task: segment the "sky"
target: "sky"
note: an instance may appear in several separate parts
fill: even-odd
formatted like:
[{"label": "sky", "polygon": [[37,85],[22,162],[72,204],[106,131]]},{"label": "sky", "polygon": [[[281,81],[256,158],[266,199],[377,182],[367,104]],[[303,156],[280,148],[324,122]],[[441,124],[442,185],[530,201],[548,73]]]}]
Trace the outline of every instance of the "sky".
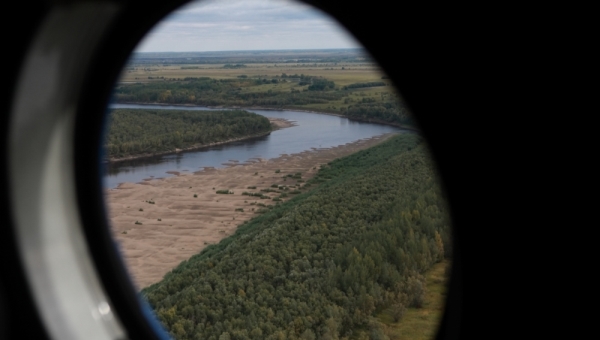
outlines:
[{"label": "sky", "polygon": [[248,50],[317,49],[356,48],[361,46],[339,24],[326,14],[310,6],[291,0],[204,0],[192,2],[178,9],[158,24],[138,45],[135,52],[190,52]]}]

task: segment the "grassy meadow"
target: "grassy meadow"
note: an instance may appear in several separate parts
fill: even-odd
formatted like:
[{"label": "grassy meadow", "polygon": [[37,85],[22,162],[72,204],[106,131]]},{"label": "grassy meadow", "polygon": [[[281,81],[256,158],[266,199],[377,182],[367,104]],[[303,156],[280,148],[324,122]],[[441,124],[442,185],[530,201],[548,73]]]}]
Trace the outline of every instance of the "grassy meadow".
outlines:
[{"label": "grassy meadow", "polygon": [[450,266],[450,260],[447,259],[434,265],[425,275],[426,281],[425,300],[422,308],[408,308],[400,321],[394,323],[393,312],[392,308],[388,308],[375,315],[375,322],[379,323],[384,333],[391,340],[409,339],[414,340],[430,340],[434,338],[444,310],[447,290],[447,279],[446,272]]},{"label": "grassy meadow", "polygon": [[182,80],[187,77],[208,77],[216,79],[234,79],[241,75],[246,75],[250,77],[272,77],[279,76],[283,73],[288,74],[301,74],[325,77],[342,86],[358,82],[380,81],[384,74],[375,64],[367,63],[342,63],[334,64],[330,63],[302,64],[247,64],[242,68],[224,68],[225,64],[192,64],[163,66],[162,64],[144,65],[133,64],[126,68],[121,75],[119,82],[151,82],[162,81],[162,77],[170,79]]}]

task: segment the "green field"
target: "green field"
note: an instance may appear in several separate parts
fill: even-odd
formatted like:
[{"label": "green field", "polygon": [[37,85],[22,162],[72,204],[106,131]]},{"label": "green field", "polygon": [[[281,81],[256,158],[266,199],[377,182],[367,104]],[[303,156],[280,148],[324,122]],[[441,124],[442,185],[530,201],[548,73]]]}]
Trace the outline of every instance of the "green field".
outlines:
[{"label": "green field", "polygon": [[426,280],[426,291],[424,303],[422,308],[408,308],[400,321],[394,323],[393,312],[393,308],[388,308],[376,314],[373,321],[378,324],[385,335],[391,340],[409,339],[412,340],[432,340],[435,336],[440,323],[445,305],[448,278],[447,271],[450,264],[450,260],[445,260],[440,263],[436,264],[425,274]]}]

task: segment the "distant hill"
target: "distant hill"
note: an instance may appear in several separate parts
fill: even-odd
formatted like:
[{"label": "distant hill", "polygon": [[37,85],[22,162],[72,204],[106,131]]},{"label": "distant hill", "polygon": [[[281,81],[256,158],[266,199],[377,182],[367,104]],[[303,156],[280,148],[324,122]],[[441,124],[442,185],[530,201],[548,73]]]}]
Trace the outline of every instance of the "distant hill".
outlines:
[{"label": "distant hill", "polygon": [[129,64],[135,63],[139,64],[152,63],[189,64],[250,63],[275,63],[298,62],[322,62],[343,61],[347,62],[356,61],[366,62],[369,57],[367,51],[361,48],[353,49],[326,49],[304,50],[262,50],[240,51],[222,51],[200,52],[134,52],[130,58]]}]

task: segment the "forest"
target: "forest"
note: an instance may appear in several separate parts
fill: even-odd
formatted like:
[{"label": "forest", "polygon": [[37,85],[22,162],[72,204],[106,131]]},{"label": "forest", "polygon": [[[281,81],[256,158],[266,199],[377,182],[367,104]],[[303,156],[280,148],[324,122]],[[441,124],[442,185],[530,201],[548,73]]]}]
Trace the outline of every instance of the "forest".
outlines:
[{"label": "forest", "polygon": [[199,147],[213,143],[226,141],[234,139],[267,134],[273,129],[267,117],[240,110],[207,111],[134,109],[116,109],[111,111],[107,122],[108,129],[105,147],[107,158],[112,159],[130,156],[147,155],[169,152],[190,147]]},{"label": "forest", "polygon": [[381,309],[392,307],[400,311],[407,307],[419,307],[423,304],[424,286],[423,272],[452,254],[448,211],[435,170],[422,137],[414,134],[401,134],[373,147],[333,161],[321,167],[316,176],[307,181],[301,192],[289,201],[272,205],[265,212],[242,224],[232,236],[206,248],[165,275],[163,280],[142,290],[142,295],[154,310],[159,320],[176,339],[205,339],[214,340],[237,339],[378,339],[378,331],[368,320]]},{"label": "forest", "polygon": [[[307,105],[320,104],[327,108],[325,111],[339,114],[351,118],[396,125],[414,126],[414,122],[407,106],[396,97],[388,96],[377,98],[372,97],[355,99],[356,95],[363,94],[355,91],[384,84],[380,82],[358,83],[343,87],[337,86],[334,82],[322,77],[303,75],[289,75],[284,74],[280,76],[251,78],[244,75],[239,76],[235,79],[215,79],[207,77],[187,77],[182,80],[170,80],[159,82],[120,85],[115,89],[114,96],[116,103],[143,103],[188,104],[203,106],[234,107],[265,107],[281,109],[306,108]],[[258,91],[243,91],[266,84],[275,84],[279,82],[290,82],[290,79],[298,79],[298,89]]]}]

